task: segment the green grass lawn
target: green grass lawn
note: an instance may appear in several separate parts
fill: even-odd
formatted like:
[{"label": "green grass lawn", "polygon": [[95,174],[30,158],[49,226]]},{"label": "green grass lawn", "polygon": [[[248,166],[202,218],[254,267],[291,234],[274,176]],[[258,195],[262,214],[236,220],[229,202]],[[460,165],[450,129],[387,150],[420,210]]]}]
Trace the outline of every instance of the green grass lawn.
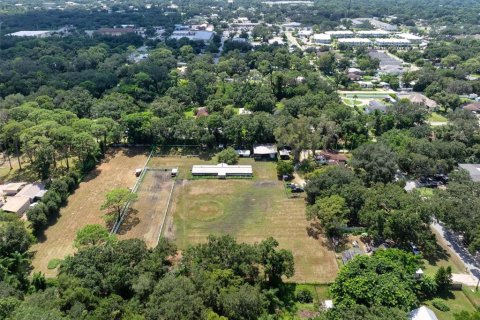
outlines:
[{"label": "green grass lawn", "polygon": [[451,291],[451,293],[444,295],[440,298],[443,302],[449,306],[450,311],[444,312],[437,309],[433,306],[431,300],[423,302],[423,303],[433,310],[439,320],[454,320],[454,314],[460,313],[461,311],[474,312],[475,308],[467,297],[463,291]]},{"label": "green grass lawn", "polygon": [[428,118],[428,121],[435,122],[446,122],[449,120],[446,117],[436,112],[431,112]]},{"label": "green grass lawn", "polygon": [[428,197],[434,196],[433,195],[433,189],[431,188],[427,188],[421,187],[423,188],[416,188],[416,189],[420,194],[421,196],[429,198]]},{"label": "green grass lawn", "polygon": [[270,236],[278,240],[281,247],[292,251],[295,261],[295,276],[287,281],[302,283],[329,283],[334,280],[338,269],[334,252],[325,246],[325,239],[316,239],[308,235],[307,231],[310,225],[305,216],[305,201],[301,199],[289,199],[286,194],[283,183],[276,178],[276,162],[256,162],[252,159],[240,159],[239,164],[249,164],[253,165],[254,179],[229,179],[225,180],[209,179],[190,179],[188,174],[193,164],[217,163],[214,157],[204,160],[193,157],[156,157],[151,159],[149,166],[179,166],[179,180],[175,189],[170,215],[173,217],[172,236],[180,249],[185,249],[191,244],[204,242],[209,234],[219,235],[228,234],[236,237],[238,241],[250,243],[259,242]]},{"label": "green grass lawn", "polygon": [[463,289],[464,294],[469,298],[470,302],[477,308],[479,308],[480,306],[480,291],[477,291],[475,287],[468,287],[464,286]]},{"label": "green grass lawn", "polygon": [[184,112],[184,116],[187,118],[192,118],[196,115],[194,115],[194,111],[193,108],[190,108],[185,111]]},{"label": "green grass lawn", "polygon": [[425,274],[430,276],[434,276],[436,272],[440,267],[444,267],[451,266],[453,273],[464,273],[465,269],[464,265],[460,259],[452,251],[445,243],[443,239],[434,231],[437,241],[438,245],[440,246],[440,250],[444,250],[441,258],[434,261],[430,261],[424,260],[425,264],[424,270]]}]

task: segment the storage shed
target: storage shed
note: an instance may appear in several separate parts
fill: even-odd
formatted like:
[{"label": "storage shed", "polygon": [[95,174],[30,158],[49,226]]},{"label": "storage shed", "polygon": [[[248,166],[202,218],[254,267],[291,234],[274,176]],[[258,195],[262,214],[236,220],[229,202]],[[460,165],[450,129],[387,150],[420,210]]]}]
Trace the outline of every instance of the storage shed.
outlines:
[{"label": "storage shed", "polygon": [[192,168],[192,176],[215,176],[220,179],[224,179],[229,176],[246,177],[251,177],[253,174],[253,170],[251,165],[230,165],[223,163],[216,165],[194,165]]}]

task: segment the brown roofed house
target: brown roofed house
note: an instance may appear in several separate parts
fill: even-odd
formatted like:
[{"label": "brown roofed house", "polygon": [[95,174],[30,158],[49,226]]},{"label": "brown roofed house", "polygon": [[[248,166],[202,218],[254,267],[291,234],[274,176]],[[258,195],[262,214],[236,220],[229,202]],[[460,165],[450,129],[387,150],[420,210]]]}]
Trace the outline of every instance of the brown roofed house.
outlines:
[{"label": "brown roofed house", "polygon": [[429,109],[432,110],[434,110],[438,108],[438,104],[433,100],[421,94],[416,93],[411,95],[408,98],[412,104],[421,105],[419,106],[424,106]]},{"label": "brown roofed house", "polygon": [[322,151],[318,153],[315,154],[315,160],[317,164],[339,165],[345,165],[347,161],[347,157],[346,156],[335,151],[329,150],[327,151]]},{"label": "brown roofed house", "polygon": [[472,103],[467,104],[461,107],[463,108],[461,109],[469,111],[473,113],[479,113],[480,111],[480,102],[474,102]]}]

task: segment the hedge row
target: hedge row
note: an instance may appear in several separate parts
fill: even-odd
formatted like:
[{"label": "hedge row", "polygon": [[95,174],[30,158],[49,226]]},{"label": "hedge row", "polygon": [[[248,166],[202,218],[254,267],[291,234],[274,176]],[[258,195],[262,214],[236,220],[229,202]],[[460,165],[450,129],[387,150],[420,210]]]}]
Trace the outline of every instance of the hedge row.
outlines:
[{"label": "hedge row", "polygon": [[31,223],[34,232],[37,233],[45,228],[48,224],[48,222],[57,217],[61,207],[65,204],[68,197],[78,186],[80,179],[78,172],[72,171],[67,174],[66,176],[53,180],[46,186],[48,190],[44,196],[37,205],[28,210],[26,214],[28,219]]}]

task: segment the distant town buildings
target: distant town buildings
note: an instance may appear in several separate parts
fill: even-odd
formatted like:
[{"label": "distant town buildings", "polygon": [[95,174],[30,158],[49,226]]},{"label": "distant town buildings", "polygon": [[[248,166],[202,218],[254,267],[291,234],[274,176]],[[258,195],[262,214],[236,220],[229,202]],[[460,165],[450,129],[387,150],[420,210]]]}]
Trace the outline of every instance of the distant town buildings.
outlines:
[{"label": "distant town buildings", "polygon": [[43,38],[50,37],[54,32],[55,31],[48,30],[45,30],[41,31],[20,31],[9,34],[7,34],[7,36],[20,37],[30,37]]},{"label": "distant town buildings", "polygon": [[182,38],[188,38],[189,40],[196,41],[202,41],[206,43],[211,41],[214,35],[214,32],[210,31],[206,31],[200,30],[201,31],[191,30],[175,30],[170,37],[170,39],[176,39],[178,40]]}]

